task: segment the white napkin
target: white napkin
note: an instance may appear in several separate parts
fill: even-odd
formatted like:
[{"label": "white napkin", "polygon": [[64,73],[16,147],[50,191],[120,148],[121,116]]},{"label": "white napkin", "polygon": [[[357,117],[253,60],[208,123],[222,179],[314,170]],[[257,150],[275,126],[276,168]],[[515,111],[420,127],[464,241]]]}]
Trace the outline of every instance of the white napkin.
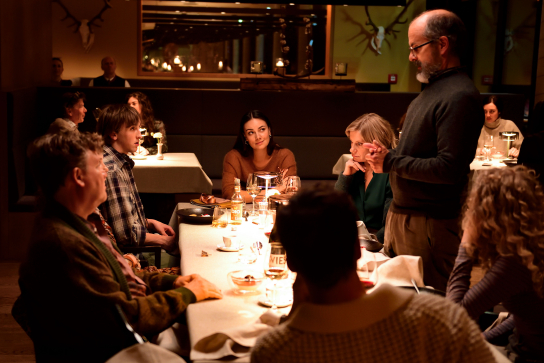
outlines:
[{"label": "white napkin", "polygon": [[414,279],[417,285],[422,287],[425,286],[423,282],[423,264],[420,256],[401,255],[388,260],[381,264],[373,272],[370,279],[377,286],[386,283],[395,286],[413,286],[411,280]]},{"label": "white napkin", "polygon": [[254,345],[258,337],[268,332],[279,324],[280,316],[278,313],[269,310],[260,316],[258,320],[252,324],[224,330],[203,338],[197,342],[191,351],[190,356],[191,360],[217,359],[228,356],[243,357],[249,355],[250,350]]},{"label": "white napkin", "polygon": [[391,259],[391,258],[381,252],[374,253],[369,251],[362,247],[361,252],[362,256],[357,262],[357,270],[363,270],[365,265],[367,266],[369,271],[373,271],[382,264]]}]

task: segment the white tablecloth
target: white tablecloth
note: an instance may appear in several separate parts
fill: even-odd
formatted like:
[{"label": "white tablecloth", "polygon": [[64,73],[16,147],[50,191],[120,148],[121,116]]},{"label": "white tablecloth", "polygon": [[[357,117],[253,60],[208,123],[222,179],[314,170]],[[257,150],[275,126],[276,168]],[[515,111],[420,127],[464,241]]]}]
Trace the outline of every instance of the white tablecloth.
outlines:
[{"label": "white tablecloth", "polygon": [[[472,163],[470,165],[470,169],[475,171],[478,170],[484,170],[492,168],[501,168],[507,166],[501,160],[496,159],[492,159],[492,161],[486,161],[474,159]],[[490,165],[485,165],[485,166],[482,164],[492,164]]]},{"label": "white tablecloth", "polygon": [[[501,160],[494,159],[490,162],[474,159],[470,166],[470,170],[484,170],[490,168],[499,168],[507,166],[503,162],[502,164]],[[344,171],[346,162],[352,158],[351,154],[343,154],[338,160],[333,169],[333,174],[338,175]],[[492,165],[490,166],[483,166],[484,162]]]},{"label": "white tablecloth", "polygon": [[195,154],[193,153],[164,153],[164,160],[158,160],[156,155],[149,156],[144,160],[134,160],[135,164],[133,171],[134,176],[139,192],[144,193],[211,193],[212,189],[212,183],[210,179],[203,170]]},{"label": "white tablecloth", "polygon": [[[237,326],[247,325],[254,322],[268,309],[258,304],[258,299],[264,295],[241,296],[236,295],[232,292],[227,279],[227,272],[244,269],[264,271],[263,255],[253,264],[249,265],[238,262],[238,252],[219,252],[216,246],[223,243],[222,235],[232,234],[230,225],[226,228],[213,228],[209,225],[197,225],[181,223],[174,229],[178,231],[181,255],[181,271],[183,275],[197,273],[215,284],[223,293],[223,299],[217,300],[209,300],[189,305],[186,314],[192,348],[201,339],[218,331]],[[246,248],[255,241],[260,240],[264,244],[268,244],[268,239],[264,234],[263,230],[259,230],[257,225],[245,221],[242,226],[238,226],[237,234]],[[186,203],[179,203],[177,207],[179,209],[196,207]],[[231,360],[238,362],[249,362],[249,357],[245,357]],[[209,253],[210,257],[201,257],[202,250]],[[288,313],[290,307],[278,310]],[[169,225],[175,223],[174,215]],[[206,361],[196,361],[201,363]]]}]

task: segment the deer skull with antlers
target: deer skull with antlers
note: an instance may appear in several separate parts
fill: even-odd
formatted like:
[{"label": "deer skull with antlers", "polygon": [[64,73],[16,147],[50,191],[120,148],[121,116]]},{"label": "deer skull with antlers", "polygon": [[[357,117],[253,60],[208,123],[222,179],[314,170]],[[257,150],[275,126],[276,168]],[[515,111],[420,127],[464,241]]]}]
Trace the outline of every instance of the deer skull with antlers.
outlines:
[{"label": "deer skull with antlers", "polygon": [[368,6],[365,6],[365,10],[368,17],[368,21],[366,23],[367,26],[370,25],[374,32],[371,39],[371,45],[378,55],[381,55],[381,48],[384,41],[391,45],[387,39],[385,39],[385,35],[393,35],[396,40],[396,33],[401,32],[393,29],[395,25],[400,24],[405,24],[408,20],[400,21],[400,19],[404,14],[408,7],[414,0],[409,0],[405,7],[401,12],[391,24],[385,28],[382,26],[376,26],[372,21],[368,10]]},{"label": "deer skull with antlers", "polygon": [[92,30],[92,26],[102,27],[94,22],[99,20],[103,23],[102,15],[106,10],[112,7],[109,2],[111,0],[104,0],[104,5],[100,12],[94,17],[90,20],[85,19],[79,20],[72,15],[70,13],[64,4],[62,4],[61,0],[50,0],[59,4],[63,9],[66,13],[65,17],[60,20],[63,21],[70,18],[70,19],[75,22],[67,26],[69,27],[76,26],[76,30],[73,32],[75,33],[79,31],[81,37],[82,43],[85,53],[88,53],[94,43],[94,34]]}]

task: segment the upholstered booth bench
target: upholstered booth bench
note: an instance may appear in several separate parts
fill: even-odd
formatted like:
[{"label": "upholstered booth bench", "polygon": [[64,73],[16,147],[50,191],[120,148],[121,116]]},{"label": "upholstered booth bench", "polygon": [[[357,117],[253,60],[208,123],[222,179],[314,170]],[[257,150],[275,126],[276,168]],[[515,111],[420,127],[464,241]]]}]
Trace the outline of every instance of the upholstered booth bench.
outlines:
[{"label": "upholstered booth bench", "polygon": [[[8,100],[11,138],[9,167],[12,172],[10,187],[15,187],[19,201],[25,194],[32,194],[25,185],[25,151],[28,141],[46,132],[49,125],[57,116],[58,100],[63,92],[83,91],[88,99],[85,105],[88,111],[84,123],[79,126],[81,131],[94,131],[96,123],[91,110],[112,103],[124,103],[127,93],[141,91],[150,98],[157,118],[165,122],[168,139],[169,152],[194,152],[205,171],[214,183],[214,192],[219,194],[221,187],[222,164],[224,156],[233,146],[239,126],[240,117],[249,110],[258,109],[267,114],[273,125],[272,131],[277,142],[293,151],[297,161],[298,173],[303,181],[303,187],[321,180],[333,184],[338,176],[332,174],[332,169],[341,154],[348,153],[350,145],[344,131],[348,124],[364,113],[374,112],[382,116],[396,128],[400,119],[418,93],[364,92],[351,93],[310,91],[304,92],[292,91],[288,92],[268,91],[246,92],[234,89],[216,90],[204,89],[138,88],[37,87],[34,91],[35,98],[31,97],[31,104],[27,103],[29,91],[9,95]],[[505,104],[502,117],[515,121],[523,131],[522,122],[525,98],[521,95],[501,95]],[[34,118],[30,118],[27,108],[35,106]]]}]

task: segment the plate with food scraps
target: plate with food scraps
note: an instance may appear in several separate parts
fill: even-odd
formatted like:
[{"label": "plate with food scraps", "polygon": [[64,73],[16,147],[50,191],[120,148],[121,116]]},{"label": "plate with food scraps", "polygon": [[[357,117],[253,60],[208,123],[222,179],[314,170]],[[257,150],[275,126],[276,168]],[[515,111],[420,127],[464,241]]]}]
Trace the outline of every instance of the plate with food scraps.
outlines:
[{"label": "plate with food scraps", "polygon": [[182,217],[183,222],[187,223],[200,224],[212,224],[212,215],[213,211],[208,208],[187,208],[185,209],[177,210],[176,212],[178,216]]}]

